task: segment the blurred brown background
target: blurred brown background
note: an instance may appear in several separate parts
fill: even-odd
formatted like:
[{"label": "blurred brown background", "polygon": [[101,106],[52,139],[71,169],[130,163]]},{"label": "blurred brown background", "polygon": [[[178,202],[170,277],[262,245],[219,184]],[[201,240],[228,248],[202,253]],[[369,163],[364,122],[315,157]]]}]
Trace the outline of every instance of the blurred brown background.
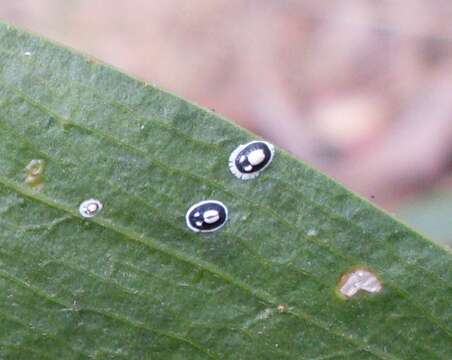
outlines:
[{"label": "blurred brown background", "polygon": [[0,0],[0,18],[76,48],[207,107],[212,108],[302,158],[388,210],[396,212],[422,230],[441,240],[452,243],[452,3],[448,0],[149,0]]}]

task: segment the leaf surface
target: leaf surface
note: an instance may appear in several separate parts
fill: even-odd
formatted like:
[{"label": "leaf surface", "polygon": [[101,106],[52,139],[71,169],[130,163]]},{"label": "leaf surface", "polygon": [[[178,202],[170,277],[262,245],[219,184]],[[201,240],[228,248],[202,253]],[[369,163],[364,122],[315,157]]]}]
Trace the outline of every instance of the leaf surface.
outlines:
[{"label": "leaf surface", "polygon": [[[4,359],[380,359],[450,359],[452,326],[452,254],[429,241],[278,148],[273,163],[256,179],[242,182],[230,174],[227,157],[237,146],[255,138],[214,113],[127,76],[95,61],[3,24],[0,29],[0,357]],[[229,221],[220,231],[207,234],[194,233],[185,226],[185,211],[196,202],[208,199],[216,199],[228,205]],[[371,270],[381,282],[383,290],[373,294],[361,291],[347,300],[337,291],[343,274],[360,267]],[[103,202],[103,211],[89,221],[79,216],[78,204],[91,197]]]}]

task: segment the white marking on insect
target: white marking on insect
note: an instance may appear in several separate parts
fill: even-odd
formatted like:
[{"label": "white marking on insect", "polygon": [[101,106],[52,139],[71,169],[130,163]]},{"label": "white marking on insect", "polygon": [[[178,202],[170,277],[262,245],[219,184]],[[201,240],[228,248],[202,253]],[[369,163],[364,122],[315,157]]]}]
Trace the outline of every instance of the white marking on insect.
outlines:
[{"label": "white marking on insect", "polygon": [[341,280],[340,285],[340,293],[344,296],[348,298],[352,297],[361,291],[365,291],[369,293],[377,293],[381,291],[383,287],[381,283],[377,277],[370,271],[366,269],[360,268],[361,269],[356,269],[344,275]]},{"label": "white marking on insect", "polygon": [[220,219],[220,215],[218,211],[216,210],[209,210],[205,212],[203,216],[205,222],[209,224],[212,224],[216,222]]},{"label": "white marking on insect", "polygon": [[98,200],[94,199],[90,199],[81,203],[79,207],[79,212],[82,217],[87,218],[91,218],[95,216],[102,210],[103,206],[103,204]]},{"label": "white marking on insect", "polygon": [[251,152],[248,157],[248,161],[249,161],[251,165],[255,166],[260,164],[264,161],[266,157],[264,151],[261,149],[259,149]]}]

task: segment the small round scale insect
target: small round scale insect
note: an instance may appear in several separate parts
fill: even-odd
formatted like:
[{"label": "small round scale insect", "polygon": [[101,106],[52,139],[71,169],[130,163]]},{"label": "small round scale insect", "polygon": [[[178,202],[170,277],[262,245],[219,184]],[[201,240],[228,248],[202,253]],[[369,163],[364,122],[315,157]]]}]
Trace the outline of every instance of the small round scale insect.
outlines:
[{"label": "small round scale insect", "polygon": [[213,200],[207,200],[195,204],[189,208],[186,214],[186,224],[193,232],[212,232],[221,228],[228,221],[228,211],[225,205],[219,201]]},{"label": "small round scale insect", "polygon": [[79,212],[82,217],[87,218],[91,218],[95,216],[102,210],[103,206],[103,204],[98,200],[94,199],[90,199],[81,203],[79,207]]},{"label": "small round scale insect", "polygon": [[253,142],[238,146],[231,154],[229,158],[229,167],[231,172],[238,178],[244,180],[252,179],[258,176],[260,172],[270,165],[274,156],[274,146],[268,142],[262,141],[251,141]]}]

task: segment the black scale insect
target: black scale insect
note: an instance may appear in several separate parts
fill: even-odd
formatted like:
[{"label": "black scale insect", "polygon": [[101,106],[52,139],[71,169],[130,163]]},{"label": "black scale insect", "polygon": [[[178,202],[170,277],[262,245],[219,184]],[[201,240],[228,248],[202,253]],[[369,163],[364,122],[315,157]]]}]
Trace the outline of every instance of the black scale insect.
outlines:
[{"label": "black scale insect", "polygon": [[229,160],[229,167],[231,172],[238,178],[244,180],[252,179],[258,176],[260,172],[270,165],[274,155],[274,147],[270,143],[262,141],[254,141],[247,144],[238,146],[231,154]]},{"label": "black scale insect", "polygon": [[228,218],[228,211],[225,205],[219,201],[211,200],[206,200],[198,203],[194,205],[187,211],[186,216],[186,222],[188,227],[192,230],[196,232],[212,232],[217,230],[223,226],[227,222]]},{"label": "black scale insect", "polygon": [[[231,154],[229,160],[229,167],[232,173],[238,178],[244,180],[252,179],[258,176],[260,172],[270,165],[274,156],[274,146],[264,141],[254,141],[238,146]],[[206,200],[198,203],[190,207],[186,214],[186,224],[193,232],[212,232],[217,230],[224,226],[228,219],[228,211],[225,205],[219,201],[213,200]]]}]

